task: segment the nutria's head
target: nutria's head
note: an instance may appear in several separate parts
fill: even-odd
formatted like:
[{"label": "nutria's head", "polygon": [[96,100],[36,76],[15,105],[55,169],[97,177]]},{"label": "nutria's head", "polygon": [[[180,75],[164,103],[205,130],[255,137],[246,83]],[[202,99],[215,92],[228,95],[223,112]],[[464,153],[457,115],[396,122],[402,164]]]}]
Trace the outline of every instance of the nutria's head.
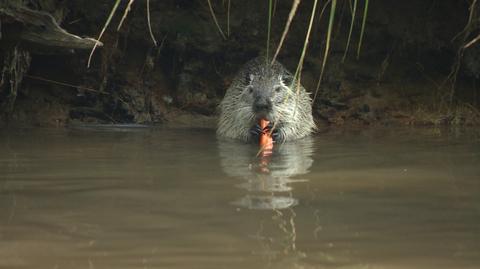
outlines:
[{"label": "nutria's head", "polygon": [[280,74],[269,68],[262,68],[262,69],[247,73],[245,79],[245,86],[241,96],[241,100],[246,106],[250,106],[251,112],[255,121],[263,118],[275,123],[281,116],[281,107],[286,105],[292,99],[291,94],[292,92],[290,88],[292,81],[292,76],[288,74]]},{"label": "nutria's head", "polygon": [[223,137],[238,138],[248,142],[251,135],[251,130],[262,118],[268,120],[286,140],[296,139],[310,134],[315,128],[311,111],[311,97],[301,85],[294,82],[294,77],[278,61],[271,64],[262,57],[257,57],[249,62],[237,73],[219,106],[220,112],[217,134]]}]

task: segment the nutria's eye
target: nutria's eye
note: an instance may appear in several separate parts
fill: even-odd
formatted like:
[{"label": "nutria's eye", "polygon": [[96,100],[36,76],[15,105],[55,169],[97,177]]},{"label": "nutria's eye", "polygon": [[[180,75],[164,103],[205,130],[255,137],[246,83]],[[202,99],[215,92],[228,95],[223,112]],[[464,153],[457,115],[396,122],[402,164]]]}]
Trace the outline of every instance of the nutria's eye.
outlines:
[{"label": "nutria's eye", "polygon": [[282,87],[280,86],[278,86],[274,88],[275,92],[279,93],[280,91],[281,93]]},{"label": "nutria's eye", "polygon": [[253,87],[248,87],[248,93],[251,94],[253,93]]},{"label": "nutria's eye", "polygon": [[293,82],[293,76],[285,75],[283,76],[281,76],[281,80],[283,83],[283,84],[288,86],[292,84]]}]

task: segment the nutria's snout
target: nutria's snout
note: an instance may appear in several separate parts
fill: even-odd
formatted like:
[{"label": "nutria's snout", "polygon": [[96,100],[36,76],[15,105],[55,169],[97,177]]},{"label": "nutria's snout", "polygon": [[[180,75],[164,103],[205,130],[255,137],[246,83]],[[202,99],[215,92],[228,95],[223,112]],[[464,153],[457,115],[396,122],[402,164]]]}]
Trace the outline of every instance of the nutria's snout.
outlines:
[{"label": "nutria's snout", "polygon": [[256,98],[253,104],[253,110],[255,114],[257,119],[263,119],[261,118],[270,119],[270,113],[271,115],[273,105],[272,104],[272,100],[269,98],[263,98],[259,97],[261,98]]},{"label": "nutria's snout", "polygon": [[261,112],[268,112],[272,111],[272,101],[269,99],[256,99],[253,105],[253,108],[256,113]]}]

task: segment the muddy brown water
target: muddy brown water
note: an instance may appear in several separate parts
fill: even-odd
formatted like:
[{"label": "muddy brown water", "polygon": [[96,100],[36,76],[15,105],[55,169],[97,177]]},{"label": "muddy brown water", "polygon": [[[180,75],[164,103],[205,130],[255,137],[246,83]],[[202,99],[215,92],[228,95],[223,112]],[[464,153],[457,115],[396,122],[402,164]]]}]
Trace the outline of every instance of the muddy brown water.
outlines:
[{"label": "muddy brown water", "polygon": [[257,147],[230,141],[218,141],[212,129],[166,128],[143,128],[132,126],[88,127],[65,129],[21,129],[0,131],[0,268],[86,268],[90,269],[111,268],[421,268],[480,268],[480,140],[477,131],[444,131],[432,129],[380,129],[364,131],[331,131],[294,143],[276,146],[272,156],[263,160],[255,158]]}]

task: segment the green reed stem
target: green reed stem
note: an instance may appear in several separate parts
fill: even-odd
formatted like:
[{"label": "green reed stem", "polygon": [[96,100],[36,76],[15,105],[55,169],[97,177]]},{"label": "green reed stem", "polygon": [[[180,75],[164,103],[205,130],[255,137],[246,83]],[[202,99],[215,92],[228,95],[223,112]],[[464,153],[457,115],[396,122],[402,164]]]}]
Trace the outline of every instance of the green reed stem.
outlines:
[{"label": "green reed stem", "polygon": [[360,35],[360,37],[357,50],[357,59],[359,59],[361,49],[362,41],[363,43],[363,38],[365,30],[366,21],[368,12],[369,0],[365,0],[364,15],[363,13],[362,25]]},{"label": "green reed stem", "polygon": [[271,26],[272,14],[273,6],[273,0],[269,0],[268,18],[268,23],[267,36],[266,53],[266,63],[268,66],[269,56],[269,48],[270,44]]},{"label": "green reed stem", "polygon": [[207,1],[209,8],[211,14],[215,24],[220,34],[225,41],[227,39],[220,26],[217,19],[212,6],[211,1],[212,0],[207,0]]},{"label": "green reed stem", "polygon": [[[116,1],[111,11],[107,20],[102,29],[102,30],[97,39],[97,41],[101,41],[100,40],[109,24],[110,24],[111,20],[113,17],[118,7],[121,0],[116,0]],[[87,64],[87,68],[90,67],[91,60],[94,52],[99,42],[96,42],[89,56]]]},{"label": "green reed stem", "polygon": [[344,54],[342,59],[342,63],[345,61],[348,51],[351,39],[351,37],[353,30],[355,20],[357,4],[358,4],[358,0],[354,0],[353,3],[353,9],[351,12],[352,16],[351,21],[349,32],[346,46]]},{"label": "green reed stem", "polygon": [[315,93],[313,100],[315,100],[319,90],[323,76],[326,64],[330,49],[331,35],[333,27],[334,20],[337,0],[332,0],[331,5],[329,21],[327,33],[327,41],[325,47],[324,58],[323,58],[321,71],[316,88]]}]

